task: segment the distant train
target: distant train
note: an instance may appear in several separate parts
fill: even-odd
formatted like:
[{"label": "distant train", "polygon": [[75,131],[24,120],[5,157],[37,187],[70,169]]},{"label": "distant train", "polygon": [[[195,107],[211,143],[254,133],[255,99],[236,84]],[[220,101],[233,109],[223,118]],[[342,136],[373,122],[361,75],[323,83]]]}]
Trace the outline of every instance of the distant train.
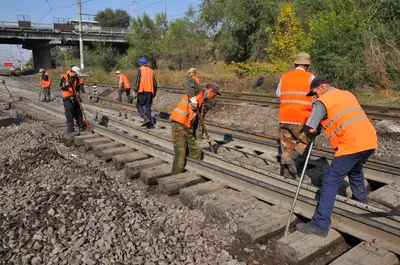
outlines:
[{"label": "distant train", "polygon": [[[101,27],[99,22],[95,21],[87,21],[83,20],[81,21],[82,25],[82,30],[85,31],[91,31],[89,30],[97,31],[101,31]],[[68,24],[74,25],[76,30],[79,30],[79,20],[69,20],[65,23]]]}]

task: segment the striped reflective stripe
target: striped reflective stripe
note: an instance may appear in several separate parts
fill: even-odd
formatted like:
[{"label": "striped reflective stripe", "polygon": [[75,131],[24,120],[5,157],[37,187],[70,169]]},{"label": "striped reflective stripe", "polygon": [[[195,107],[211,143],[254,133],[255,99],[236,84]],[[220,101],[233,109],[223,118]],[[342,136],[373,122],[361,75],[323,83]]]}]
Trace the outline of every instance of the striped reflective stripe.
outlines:
[{"label": "striped reflective stripe", "polygon": [[341,130],[344,126],[349,124],[353,122],[365,119],[368,119],[367,116],[363,115],[361,116],[359,116],[351,119],[345,122],[344,122],[337,127],[328,137],[330,139],[332,139],[337,132]]},{"label": "striped reflective stripe", "polygon": [[284,103],[296,103],[306,105],[312,105],[312,102],[297,100],[282,100],[279,102]]},{"label": "striped reflective stripe", "polygon": [[189,101],[188,103],[185,99],[181,99],[181,101],[180,102],[186,105],[189,105]]},{"label": "striped reflective stripe", "polygon": [[334,117],[326,124],[325,128],[328,128],[331,124],[337,120],[342,116],[347,113],[355,111],[362,110],[362,108],[360,107],[356,107],[354,108],[350,108],[343,111],[339,113]]},{"label": "striped reflective stripe", "polygon": [[284,92],[281,92],[280,95],[307,95],[308,92],[292,91],[288,91]]},{"label": "striped reflective stripe", "polygon": [[188,117],[189,117],[189,114],[188,113],[177,108],[176,108],[173,110],[179,113]]}]

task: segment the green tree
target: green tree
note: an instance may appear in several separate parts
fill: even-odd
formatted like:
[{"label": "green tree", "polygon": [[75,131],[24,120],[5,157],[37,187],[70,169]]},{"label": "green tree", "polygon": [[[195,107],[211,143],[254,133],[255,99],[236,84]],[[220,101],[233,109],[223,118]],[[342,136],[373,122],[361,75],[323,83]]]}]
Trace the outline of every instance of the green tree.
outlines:
[{"label": "green tree", "polygon": [[106,9],[97,13],[94,19],[95,21],[99,22],[101,26],[106,27],[107,27],[128,28],[130,20],[130,17],[128,13],[124,10],[118,9],[114,11],[114,10],[110,8],[106,8]]},{"label": "green tree", "polygon": [[87,47],[85,47],[85,63],[87,66],[94,67],[99,67],[103,68],[106,72],[109,72],[114,69],[121,57],[120,57],[118,52],[117,49],[116,49],[109,45],[105,43],[95,43],[93,48],[91,50]]},{"label": "green tree", "polygon": [[153,67],[156,67],[156,58],[159,58],[160,53],[157,47],[158,41],[166,34],[167,30],[167,23],[166,19],[165,14],[156,14],[155,20],[152,19],[146,14],[132,19],[132,27],[131,25],[132,34],[128,35],[127,36],[130,46],[128,50],[128,58],[130,62],[137,62],[140,57],[145,56],[149,58]]},{"label": "green tree", "polygon": [[229,62],[233,60],[236,61],[243,61],[251,58],[256,60],[265,57],[265,45],[268,41],[268,37],[265,31],[266,27],[273,24],[279,11],[279,0],[260,1],[256,0],[204,0],[200,6],[202,20],[203,18],[208,28],[208,32],[214,37],[215,45],[215,51],[218,58],[222,58]]},{"label": "green tree", "polygon": [[268,52],[268,56],[274,64],[279,66],[283,68],[287,68],[288,64],[291,64],[299,50],[304,44],[305,38],[306,36],[301,26],[300,22],[297,18],[292,3],[289,2],[282,4],[280,13],[273,28],[267,27],[266,31],[268,32],[269,36],[269,44],[266,50]]}]

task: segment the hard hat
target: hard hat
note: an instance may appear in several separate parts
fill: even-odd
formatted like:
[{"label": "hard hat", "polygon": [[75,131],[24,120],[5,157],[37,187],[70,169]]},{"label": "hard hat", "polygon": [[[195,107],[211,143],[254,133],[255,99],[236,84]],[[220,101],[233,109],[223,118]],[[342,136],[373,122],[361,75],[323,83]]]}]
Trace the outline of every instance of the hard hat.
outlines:
[{"label": "hard hat", "polygon": [[41,73],[45,71],[43,70],[45,69],[41,68],[39,69],[39,73]]},{"label": "hard hat", "polygon": [[147,64],[147,59],[145,57],[141,57],[143,58],[140,58],[139,63],[142,65]]},{"label": "hard hat", "polygon": [[310,65],[310,55],[307,53],[303,52],[299,52],[296,57],[295,62],[294,60],[294,64],[301,65]]},{"label": "hard hat", "polygon": [[197,72],[196,68],[191,68],[188,70],[188,74],[192,73],[193,72]]},{"label": "hard hat", "polygon": [[118,74],[122,73],[118,70],[114,73]]},{"label": "hard hat", "polygon": [[77,74],[79,77],[81,75],[80,68],[76,66],[74,66],[70,69]]}]

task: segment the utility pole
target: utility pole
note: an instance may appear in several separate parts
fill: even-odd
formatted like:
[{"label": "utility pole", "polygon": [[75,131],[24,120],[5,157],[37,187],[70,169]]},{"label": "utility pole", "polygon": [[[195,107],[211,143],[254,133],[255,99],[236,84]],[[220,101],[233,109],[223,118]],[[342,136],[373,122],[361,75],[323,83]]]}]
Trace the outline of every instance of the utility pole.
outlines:
[{"label": "utility pole", "polygon": [[81,0],[77,0],[78,10],[79,29],[79,39],[80,57],[80,66],[82,71],[84,68],[84,64],[83,49],[83,45],[82,28],[82,19],[81,4]]},{"label": "utility pole", "polygon": [[167,0],[165,0],[165,10],[164,10],[166,22],[167,20]]},{"label": "utility pole", "polygon": [[20,69],[23,70],[22,55],[21,48],[22,50],[21,46],[19,46],[19,50],[20,62]]}]

